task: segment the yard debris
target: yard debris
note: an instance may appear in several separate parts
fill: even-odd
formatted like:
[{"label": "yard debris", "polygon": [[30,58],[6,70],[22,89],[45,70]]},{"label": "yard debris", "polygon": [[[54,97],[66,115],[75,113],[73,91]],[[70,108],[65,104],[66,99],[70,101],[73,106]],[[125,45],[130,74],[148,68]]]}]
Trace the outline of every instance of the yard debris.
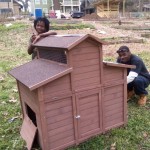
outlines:
[{"label": "yard debris", "polygon": [[144,132],[143,135],[144,138],[147,138],[148,137],[148,133]]},{"label": "yard debris", "polygon": [[19,91],[17,89],[13,89],[13,92],[17,93]]},{"label": "yard debris", "polygon": [[7,27],[13,26],[11,25],[13,24],[9,23],[4,25]]},{"label": "yard debris", "polygon": [[0,81],[4,81],[4,77],[0,76]]},{"label": "yard debris", "polygon": [[101,30],[97,30],[98,33],[102,34],[106,34],[106,32]]},{"label": "yard debris", "polygon": [[10,103],[16,103],[17,101],[17,100],[16,98],[15,100],[13,96],[12,99],[9,100]]},{"label": "yard debris", "polygon": [[15,119],[20,118],[17,116],[15,117],[14,117],[8,120],[9,123],[13,122]]},{"label": "yard debris", "polygon": [[116,142],[112,144],[111,145],[110,150],[116,150]]}]

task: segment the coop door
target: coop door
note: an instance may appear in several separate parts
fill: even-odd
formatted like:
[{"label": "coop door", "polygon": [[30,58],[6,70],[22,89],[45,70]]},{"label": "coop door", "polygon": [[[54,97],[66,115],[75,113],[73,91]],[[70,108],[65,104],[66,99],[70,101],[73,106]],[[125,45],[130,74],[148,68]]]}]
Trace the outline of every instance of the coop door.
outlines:
[{"label": "coop door", "polygon": [[27,145],[27,149],[30,150],[31,150],[36,133],[37,129],[37,128],[33,123],[28,116],[25,116],[23,122],[20,133],[23,139],[26,141]]},{"label": "coop door", "polygon": [[95,90],[90,90],[83,92],[79,93],[76,95],[77,107],[77,115],[76,117],[78,121],[78,130],[79,138],[81,141],[85,139],[91,137],[89,136],[95,135],[101,132],[102,130],[102,121],[101,97],[101,93],[99,89],[93,89]]}]

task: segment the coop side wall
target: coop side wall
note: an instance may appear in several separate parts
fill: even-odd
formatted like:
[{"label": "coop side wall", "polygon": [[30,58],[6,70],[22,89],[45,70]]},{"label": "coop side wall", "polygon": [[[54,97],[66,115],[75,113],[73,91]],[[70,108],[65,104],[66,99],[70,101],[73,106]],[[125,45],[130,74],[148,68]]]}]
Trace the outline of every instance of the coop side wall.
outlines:
[{"label": "coop side wall", "polygon": [[126,124],[127,120],[127,109],[126,111],[127,103],[127,94],[126,75],[126,68],[112,67],[108,66],[104,66],[104,78],[103,76],[104,82],[104,87],[102,92],[103,102],[103,125],[104,131]]},{"label": "coop side wall", "polygon": [[29,115],[31,114],[28,114],[27,106],[31,108],[31,110],[35,113],[36,119],[36,124],[38,125],[36,125],[38,129],[38,141],[39,145],[43,148],[44,147],[42,136],[43,138],[43,135],[41,125],[41,121],[40,112],[39,99],[38,92],[37,90],[31,91],[24,85],[22,83],[18,82],[18,86],[20,98],[22,108],[23,112],[23,116],[27,115],[32,121],[32,116]]},{"label": "coop side wall", "polygon": [[47,84],[48,85],[43,86],[44,103],[46,118],[46,124],[48,140],[48,150],[53,150],[62,149],[75,144],[76,134],[76,129],[74,117],[75,115],[75,98],[72,93],[70,76],[69,74],[67,75],[62,77],[52,82]]},{"label": "coop side wall", "polygon": [[97,42],[90,40],[85,40],[76,47],[72,49],[69,53],[69,63],[73,68],[73,72],[71,73],[73,90],[77,91],[91,89],[99,87],[101,83],[101,68],[102,70],[101,64],[102,60],[101,49],[101,44],[100,46]]}]

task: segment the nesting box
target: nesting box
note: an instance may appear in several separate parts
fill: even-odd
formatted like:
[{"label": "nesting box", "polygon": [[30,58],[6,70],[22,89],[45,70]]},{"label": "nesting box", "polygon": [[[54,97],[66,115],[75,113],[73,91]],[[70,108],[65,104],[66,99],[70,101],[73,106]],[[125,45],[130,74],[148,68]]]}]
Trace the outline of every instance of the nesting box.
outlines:
[{"label": "nesting box", "polygon": [[31,149],[36,136],[39,144],[42,150],[53,150],[64,149],[69,146],[81,143],[89,138],[102,133],[113,128],[126,124],[127,120],[127,86],[126,82],[127,70],[126,68],[131,66],[115,63],[103,62],[102,53],[102,46],[103,42],[91,35],[58,35],[54,36],[50,36],[40,40],[34,45],[37,50],[38,59],[33,60],[14,69],[9,72],[17,81],[20,98],[23,114],[23,123],[21,129],[21,134],[27,144],[28,149]]}]

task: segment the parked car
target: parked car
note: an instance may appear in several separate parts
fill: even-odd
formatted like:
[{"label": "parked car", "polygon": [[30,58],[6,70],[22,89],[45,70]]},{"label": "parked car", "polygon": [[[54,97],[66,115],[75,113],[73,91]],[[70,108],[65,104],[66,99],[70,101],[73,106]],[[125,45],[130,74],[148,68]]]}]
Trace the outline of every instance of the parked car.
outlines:
[{"label": "parked car", "polygon": [[80,18],[84,16],[84,13],[82,12],[72,12],[71,15],[72,18]]}]

